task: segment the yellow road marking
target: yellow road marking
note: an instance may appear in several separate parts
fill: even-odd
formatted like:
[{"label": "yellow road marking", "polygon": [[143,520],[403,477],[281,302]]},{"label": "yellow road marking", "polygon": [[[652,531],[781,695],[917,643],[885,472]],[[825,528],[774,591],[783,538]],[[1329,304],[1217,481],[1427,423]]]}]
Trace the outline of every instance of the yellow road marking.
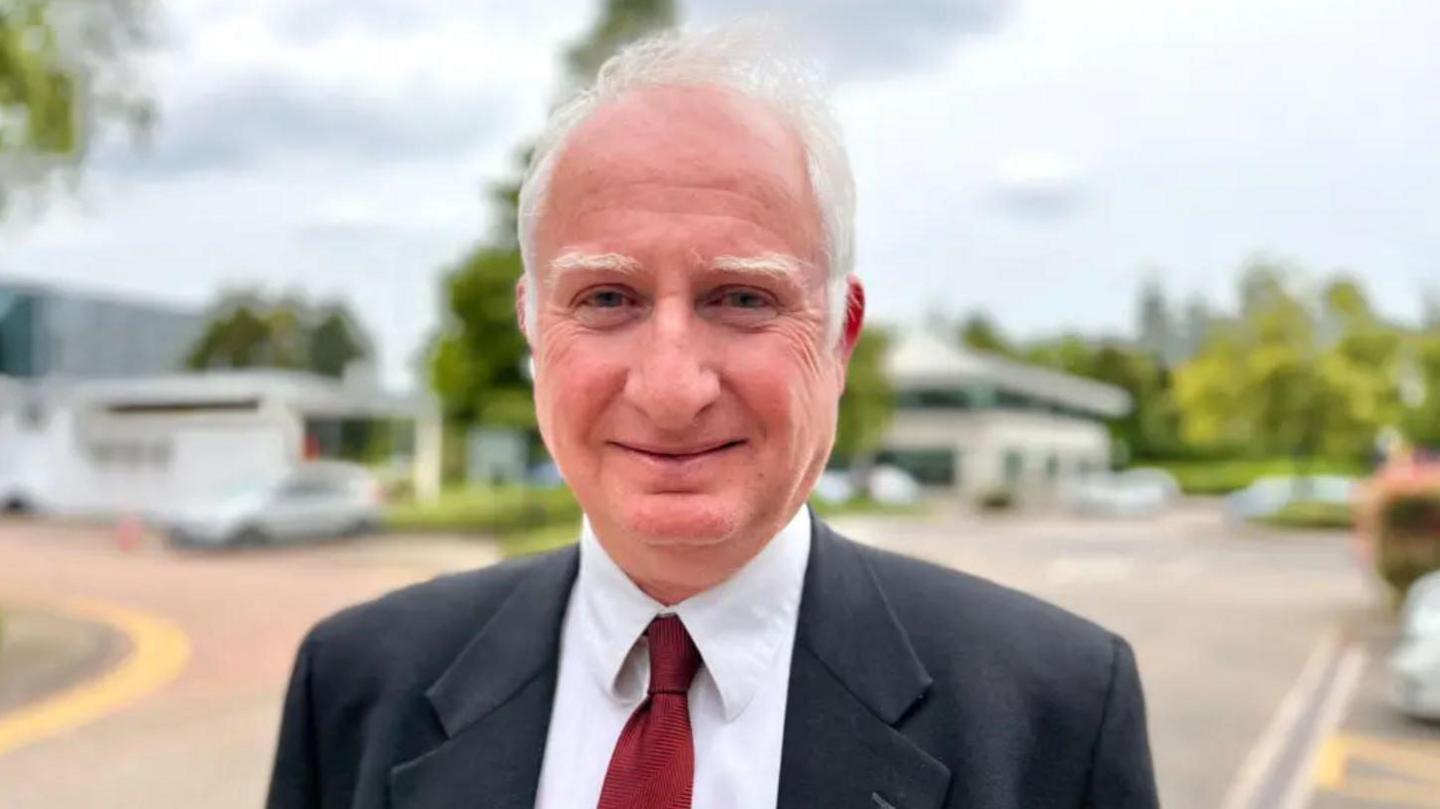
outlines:
[{"label": "yellow road marking", "polygon": [[[1344,734],[1338,734],[1328,739],[1316,763],[1315,778],[1317,786],[1340,795],[1365,800],[1421,809],[1440,809],[1440,743],[1421,740],[1388,739]],[[1385,771],[1386,775],[1347,777],[1347,768],[1351,759]]]},{"label": "yellow road marking", "polygon": [[1417,809],[1440,809],[1440,796],[1437,796],[1437,786],[1432,784],[1396,781],[1383,778],[1355,778],[1338,792],[1344,796],[1372,802],[1410,807]]},{"label": "yellow road marking", "polygon": [[1317,757],[1315,775],[1316,784],[1321,788],[1333,790],[1341,787],[1344,783],[1347,755],[1345,742],[1339,735],[1326,740]]},{"label": "yellow road marking", "polygon": [[59,605],[68,615],[105,624],[126,635],[131,648],[120,664],[95,678],[0,717],[0,754],[83,725],[130,705],[177,677],[184,668],[190,654],[189,639],[179,627],[165,619],[101,601],[66,601]]}]

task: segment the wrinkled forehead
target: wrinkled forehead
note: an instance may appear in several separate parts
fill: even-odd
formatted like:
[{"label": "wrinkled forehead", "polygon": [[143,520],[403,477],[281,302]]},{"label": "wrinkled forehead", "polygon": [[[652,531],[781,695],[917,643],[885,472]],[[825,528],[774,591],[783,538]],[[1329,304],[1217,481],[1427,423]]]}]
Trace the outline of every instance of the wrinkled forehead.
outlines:
[{"label": "wrinkled forehead", "polygon": [[719,87],[655,87],[633,91],[599,108],[572,132],[556,160],[540,225],[542,241],[552,241],[578,218],[596,209],[619,205],[662,208],[667,211],[723,214],[792,230],[798,243],[819,247],[820,217],[810,183],[804,146],[792,128],[769,107]]}]

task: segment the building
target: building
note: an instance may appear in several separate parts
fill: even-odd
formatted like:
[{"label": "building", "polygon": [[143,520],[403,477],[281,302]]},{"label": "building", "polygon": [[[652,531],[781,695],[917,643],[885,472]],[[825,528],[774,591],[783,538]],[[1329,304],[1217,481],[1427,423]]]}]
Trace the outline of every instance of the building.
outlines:
[{"label": "building", "polygon": [[0,376],[0,505],[63,514],[103,516],[156,513],[193,500],[212,499],[238,487],[274,479],[304,459],[345,457],[357,431],[379,428],[390,431],[389,454],[411,464],[417,491],[432,493],[438,486],[438,415],[427,399],[389,396],[373,388],[347,385],[325,377],[297,372],[258,370],[209,372],[106,380],[8,380]]},{"label": "building", "polygon": [[39,285],[0,280],[0,376],[24,379],[58,376],[74,378],[117,377],[170,373],[180,370],[186,353],[206,323],[203,313],[156,304],[124,301],[96,295],[80,294]]},{"label": "building", "polygon": [[1109,468],[1111,443],[1105,420],[1127,414],[1132,405],[1127,391],[1108,385],[958,347],[932,334],[918,330],[902,334],[887,355],[887,370],[896,395],[896,409],[877,460],[904,468],[926,487],[949,489],[968,499],[1000,488],[1022,494],[1042,493],[1069,479]]}]

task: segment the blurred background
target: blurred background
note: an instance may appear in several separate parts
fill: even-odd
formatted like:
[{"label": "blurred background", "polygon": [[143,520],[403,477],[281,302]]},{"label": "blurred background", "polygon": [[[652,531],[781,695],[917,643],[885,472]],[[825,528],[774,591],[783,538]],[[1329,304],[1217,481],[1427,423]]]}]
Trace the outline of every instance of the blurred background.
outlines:
[{"label": "blurred background", "polygon": [[858,271],[868,286],[872,320],[851,368],[834,459],[812,502],[844,534],[993,578],[1103,622],[1134,642],[1146,687],[1162,798],[1168,807],[1440,807],[1440,577],[1440,467],[1440,64],[1440,6],[1404,1],[889,0],[559,0],[457,4],[392,0],[0,0],[0,607],[0,800],[6,807],[257,806],[262,800],[287,672],[301,633],[320,616],[401,585],[574,541],[580,513],[535,434],[524,342],[513,323],[515,193],[527,153],[548,109],[628,40],[665,27],[766,11],[793,30],[830,76],[859,185]]}]

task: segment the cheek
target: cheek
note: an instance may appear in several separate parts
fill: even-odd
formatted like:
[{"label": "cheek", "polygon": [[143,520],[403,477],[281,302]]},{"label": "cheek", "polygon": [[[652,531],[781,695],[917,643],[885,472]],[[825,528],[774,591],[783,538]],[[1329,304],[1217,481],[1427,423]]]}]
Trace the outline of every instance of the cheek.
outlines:
[{"label": "cheek", "polygon": [[[733,356],[729,368],[736,391],[761,423],[771,441],[783,441],[804,444],[808,438],[827,434],[834,419],[833,413],[838,397],[834,370],[824,357],[809,346],[812,340],[767,341],[740,357]],[[796,451],[809,448],[797,445]]]},{"label": "cheek", "polygon": [[557,441],[563,446],[582,440],[623,388],[626,370],[616,359],[626,355],[604,345],[604,341],[573,334],[563,329],[556,329],[541,336],[540,349],[536,355],[536,377],[535,384],[538,419],[547,439]]}]

